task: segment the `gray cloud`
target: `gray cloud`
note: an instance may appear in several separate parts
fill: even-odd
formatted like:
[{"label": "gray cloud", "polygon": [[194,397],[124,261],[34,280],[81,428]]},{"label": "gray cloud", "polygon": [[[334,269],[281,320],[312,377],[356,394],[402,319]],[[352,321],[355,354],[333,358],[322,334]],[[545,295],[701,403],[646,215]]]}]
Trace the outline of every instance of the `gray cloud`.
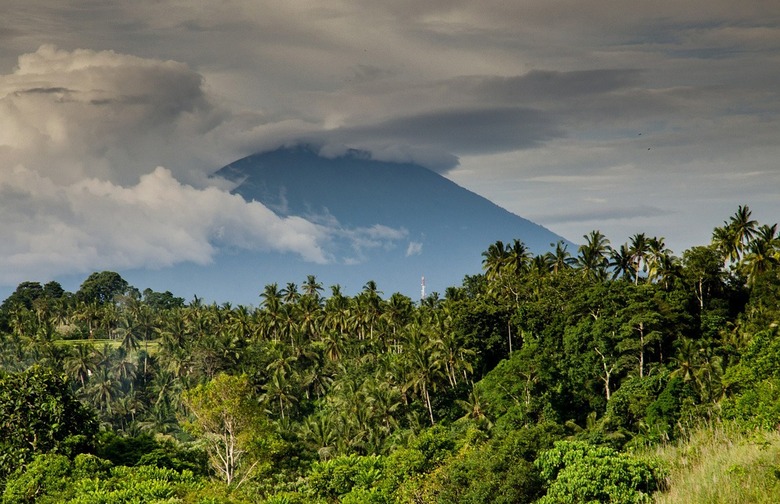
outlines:
[{"label": "gray cloud", "polygon": [[[318,144],[328,156],[352,147],[369,149],[376,159],[420,162],[522,215],[547,219],[555,231],[579,237],[584,231],[576,214],[598,216],[598,208],[649,209],[629,219],[612,219],[603,214],[605,224],[622,233],[632,226],[671,227],[681,244],[693,240],[691,229],[714,214],[716,225],[738,204],[754,202],[770,219],[780,213],[777,197],[780,118],[780,94],[777,90],[780,20],[775,0],[689,0],[683,5],[674,0],[618,5],[609,1],[411,1],[312,3],[306,0],[279,3],[235,0],[217,3],[164,0],[85,2],[78,0],[6,0],[0,26],[0,170],[20,165],[62,186],[93,178],[131,188],[156,165],[167,166],[176,181],[204,189],[208,172],[245,154],[302,141]],[[19,208],[41,203],[22,192],[12,193]],[[674,217],[650,212],[652,208],[673,211]],[[38,50],[42,44],[54,44],[63,50]]]},{"label": "gray cloud", "polygon": [[[451,109],[431,111],[409,116],[396,117],[371,124],[341,128],[324,133],[325,138],[347,142],[359,146],[365,146],[376,152],[375,157],[383,158],[381,145],[400,145],[417,146],[422,151],[467,154],[534,148],[553,138],[563,136],[563,132],[554,124],[553,118],[541,111],[522,107],[493,107],[482,109]],[[434,169],[445,170],[452,168],[454,159],[440,156],[441,164],[433,163],[424,159],[412,159]],[[414,157],[415,153],[408,149],[409,156]]]},{"label": "gray cloud", "polygon": [[21,55],[15,72],[0,76],[0,144],[9,148],[10,159],[62,182],[72,182],[86,176],[96,176],[121,183],[132,183],[157,164],[167,163],[179,176],[192,181],[205,176],[206,169],[201,157],[205,149],[181,149],[198,144],[193,139],[217,127],[225,117],[203,89],[202,77],[180,62],[152,60],[106,51],[64,51],[51,46],[41,46],[36,52]]},{"label": "gray cloud", "polygon": [[[331,249],[334,236],[346,236],[354,246],[349,256],[378,246],[388,247],[405,238],[405,232],[380,226],[364,229],[345,229],[336,222],[315,223],[300,217],[280,217],[258,202],[247,202],[205,177],[218,165],[208,163],[210,148],[217,148],[221,138],[242,131],[255,138],[262,126],[261,115],[244,122],[221,110],[203,88],[202,77],[181,63],[140,58],[108,51],[66,51],[44,45],[35,52],[21,56],[15,72],[0,76],[0,148],[4,155],[0,164],[0,234],[8,238],[0,245],[0,256],[9,267],[0,277],[0,284],[9,284],[40,275],[48,277],[67,272],[85,272],[98,268],[160,268],[183,262],[209,263],[221,250],[233,248],[291,253],[308,262],[322,263],[347,260]],[[173,169],[162,168],[150,169],[159,160],[173,160]],[[181,180],[198,182],[197,187]]]},{"label": "gray cloud", "polygon": [[534,70],[522,75],[510,76],[487,76],[455,78],[452,86],[465,93],[474,95],[483,101],[492,101],[527,104],[555,100],[569,100],[582,96],[607,93],[639,85],[641,72],[634,69],[598,69],[594,70],[574,71],[567,72]]},{"label": "gray cloud", "polygon": [[571,213],[560,213],[554,214],[538,215],[537,218],[549,224],[572,223],[591,223],[598,224],[613,220],[628,220],[640,218],[668,216],[674,212],[660,208],[646,205],[640,205],[632,207],[616,207],[596,209]]}]

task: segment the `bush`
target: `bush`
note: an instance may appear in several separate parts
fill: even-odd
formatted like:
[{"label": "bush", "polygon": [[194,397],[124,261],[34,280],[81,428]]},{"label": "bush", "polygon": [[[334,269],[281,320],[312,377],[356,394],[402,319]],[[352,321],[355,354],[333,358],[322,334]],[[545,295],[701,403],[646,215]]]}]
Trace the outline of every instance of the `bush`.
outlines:
[{"label": "bush", "polygon": [[360,456],[352,454],[340,456],[328,461],[314,463],[308,478],[309,488],[319,497],[334,498],[346,495],[354,489],[368,489],[375,485],[382,477],[383,461],[379,456]]},{"label": "bush", "polygon": [[639,504],[652,502],[650,495],[658,489],[664,477],[658,463],[618,452],[606,446],[595,446],[588,443],[576,441],[560,441],[551,449],[541,453],[535,462],[542,478],[547,481],[547,494],[539,500],[539,504],[570,504],[586,502],[609,502],[613,504]]},{"label": "bush", "polygon": [[55,494],[61,492],[67,487],[71,470],[71,464],[68,458],[62,455],[52,454],[37,455],[25,468],[18,470],[8,478],[3,495],[3,504],[23,504],[39,502],[60,502],[60,500],[51,498],[46,494]]}]

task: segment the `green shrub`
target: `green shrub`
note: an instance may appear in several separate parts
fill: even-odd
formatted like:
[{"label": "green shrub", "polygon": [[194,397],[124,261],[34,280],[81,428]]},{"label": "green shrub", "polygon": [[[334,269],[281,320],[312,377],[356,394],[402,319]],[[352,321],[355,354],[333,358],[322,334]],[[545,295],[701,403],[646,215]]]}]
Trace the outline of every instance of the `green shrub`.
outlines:
[{"label": "green shrub", "polygon": [[658,463],[641,459],[605,446],[597,446],[577,441],[559,441],[552,449],[542,452],[535,462],[542,478],[547,481],[547,494],[539,500],[539,504],[571,504],[587,502],[609,502],[613,504],[639,504],[652,502],[650,495],[658,489],[663,476]]},{"label": "green shrub", "polygon": [[18,470],[8,478],[3,495],[3,504],[23,504],[39,502],[59,502],[48,494],[60,493],[67,488],[71,469],[71,464],[68,458],[62,455],[52,454],[37,455],[26,467]]}]

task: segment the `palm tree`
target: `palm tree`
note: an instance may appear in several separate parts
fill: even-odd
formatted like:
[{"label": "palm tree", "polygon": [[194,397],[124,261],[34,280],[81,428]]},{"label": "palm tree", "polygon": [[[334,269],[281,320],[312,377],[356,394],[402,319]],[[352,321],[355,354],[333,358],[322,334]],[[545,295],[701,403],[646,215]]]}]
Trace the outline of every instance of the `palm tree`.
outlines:
[{"label": "palm tree", "polygon": [[745,249],[751,240],[756,231],[758,222],[751,219],[751,212],[746,204],[745,206],[740,205],[737,211],[730,219],[728,226],[734,230],[734,237],[735,243],[738,253],[738,258],[742,256]]},{"label": "palm tree", "polygon": [[756,232],[758,223],[750,217],[752,213],[747,206],[740,205],[737,211],[728,221],[724,221],[724,225],[713,230],[712,242],[721,253],[725,262],[739,262],[743,255],[745,249]]},{"label": "palm tree", "polygon": [[527,246],[521,241],[517,239],[514,239],[511,245],[507,246],[506,250],[507,256],[507,265],[511,272],[516,275],[520,275],[528,271],[533,256]]},{"label": "palm tree", "polygon": [[261,324],[262,336],[269,337],[275,341],[280,340],[279,331],[281,327],[283,315],[282,292],[278,287],[276,283],[266,285],[264,291],[259,296],[264,299],[262,303],[263,309],[263,324]]},{"label": "palm tree", "polygon": [[531,261],[529,266],[528,271],[533,273],[538,277],[542,277],[551,272],[552,272],[554,265],[554,259],[548,254],[541,254],[534,257]]},{"label": "palm tree", "polygon": [[131,384],[135,378],[137,370],[136,364],[127,359],[125,355],[123,355],[112,363],[111,370],[112,374],[119,380],[121,384]]},{"label": "palm tree", "polygon": [[114,408],[114,416],[120,425],[120,430],[126,433],[130,433],[135,426],[136,416],[142,413],[145,408],[136,391],[132,391],[120,397],[115,401]]},{"label": "palm tree", "polygon": [[121,347],[128,353],[138,350],[140,346],[139,342],[140,336],[139,331],[134,324],[134,322],[129,315],[124,315],[119,319],[117,334],[122,338]]},{"label": "palm tree", "polygon": [[587,235],[583,235],[587,243],[580,246],[578,250],[577,265],[584,276],[592,279],[601,280],[606,277],[606,271],[609,265],[608,256],[612,249],[607,238],[599,230],[594,230]]},{"label": "palm tree", "polygon": [[328,415],[324,414],[318,414],[315,416],[310,416],[305,418],[301,426],[301,437],[308,446],[316,451],[320,459],[325,461],[331,458],[335,453],[335,447],[339,436],[334,424]]},{"label": "palm tree", "polygon": [[749,244],[746,254],[743,259],[744,263],[744,269],[747,274],[749,284],[753,285],[758,277],[762,274],[780,264],[780,257],[778,243],[780,240],[777,235],[777,223],[771,226],[767,225],[760,226],[757,231],[754,238]]},{"label": "palm tree", "polygon": [[304,337],[310,341],[319,339],[324,314],[322,310],[317,297],[308,295],[304,295],[295,306],[293,311],[295,319],[297,323],[298,329]]},{"label": "palm tree", "polygon": [[101,319],[101,314],[100,305],[96,302],[87,303],[81,300],[77,305],[74,317],[75,320],[85,322],[87,326],[89,336],[89,340],[94,338],[94,331],[98,323]]},{"label": "palm tree", "polygon": [[571,254],[567,251],[568,245],[561,240],[556,243],[554,252],[547,252],[550,259],[551,271],[556,274],[564,270],[571,269],[576,262],[576,259],[571,257]]},{"label": "palm tree", "polygon": [[323,335],[324,353],[327,358],[332,361],[339,361],[343,355],[344,351],[343,338],[339,332],[331,330],[327,332]]},{"label": "palm tree", "polygon": [[694,379],[700,364],[700,360],[698,356],[699,348],[695,341],[689,338],[681,338],[678,342],[677,352],[670,358],[675,367],[669,377],[679,377],[686,383]]},{"label": "palm tree", "polygon": [[654,281],[658,279],[660,275],[659,272],[662,267],[664,262],[668,264],[671,258],[671,251],[667,248],[663,237],[653,237],[648,240],[648,253],[646,258],[647,270],[647,277],[650,281]]},{"label": "palm tree", "polygon": [[86,391],[89,398],[99,411],[106,413],[111,415],[114,401],[120,394],[121,390],[121,386],[118,379],[114,377],[107,367],[99,368],[90,381],[90,385]]},{"label": "palm tree", "polygon": [[723,263],[736,262],[739,258],[739,253],[738,249],[735,245],[737,241],[735,237],[736,235],[735,230],[724,223],[724,226],[714,228],[712,236],[712,244],[719,253]]},{"label": "palm tree", "polygon": [[274,307],[282,302],[282,292],[278,287],[277,283],[266,284],[263,291],[260,296],[263,300],[261,304],[264,308]]},{"label": "palm tree", "polygon": [[159,330],[161,338],[160,342],[160,346],[165,354],[169,354],[173,353],[177,350],[182,349],[188,344],[191,335],[190,330],[185,321],[184,313],[182,309],[175,309],[168,313],[168,314]]},{"label": "palm tree", "polygon": [[635,285],[638,284],[640,271],[647,272],[647,264],[646,259],[650,249],[649,241],[644,233],[637,233],[631,237],[629,249],[631,256],[631,261],[635,272],[634,275],[634,281]]},{"label": "palm tree", "polygon": [[354,319],[355,327],[361,340],[366,338],[373,339],[374,331],[382,313],[382,300],[375,281],[371,280],[367,282],[362,291],[355,299],[353,315]]},{"label": "palm tree", "polygon": [[339,286],[332,286],[333,295],[325,302],[323,324],[325,328],[335,332],[340,335],[344,335],[347,330],[349,317],[350,301],[347,297],[342,295]]},{"label": "palm tree", "polygon": [[491,281],[497,280],[502,274],[509,261],[509,253],[503,242],[499,240],[489,246],[487,250],[482,253],[483,259],[482,263],[486,278]]},{"label": "palm tree", "polygon": [[465,414],[462,418],[471,419],[486,429],[490,429],[493,424],[487,416],[485,412],[486,403],[476,388],[473,388],[466,400],[456,400],[457,404],[461,407]]},{"label": "palm tree", "polygon": [[315,298],[318,302],[320,298],[320,294],[323,289],[322,283],[317,282],[315,275],[308,275],[307,278],[302,287],[304,296]]},{"label": "palm tree", "polygon": [[392,429],[398,425],[397,419],[394,417],[400,409],[402,405],[400,394],[397,388],[393,387],[388,383],[382,379],[375,379],[366,382],[365,391],[367,403],[370,409],[372,416],[379,420],[386,435],[390,434]]},{"label": "palm tree", "polygon": [[287,304],[291,304],[296,302],[300,296],[297,285],[293,282],[289,282],[286,286],[281,292],[282,296],[282,301]]},{"label": "palm tree", "polygon": [[159,329],[155,315],[151,307],[145,304],[139,304],[137,308],[133,313],[135,318],[135,325],[144,345],[143,370],[144,380],[147,374],[149,349],[148,348],[148,342]]},{"label": "palm tree", "polygon": [[403,387],[403,391],[411,390],[417,393],[423,400],[428,411],[431,425],[436,425],[432,409],[431,393],[437,389],[440,379],[445,377],[445,363],[439,348],[441,342],[424,333],[422,328],[417,324],[410,326],[404,346],[405,380]]},{"label": "palm tree", "polygon": [[253,314],[245,305],[240,305],[234,310],[232,310],[228,313],[226,326],[224,332],[230,335],[231,341],[238,346],[243,346],[250,338],[254,331]]},{"label": "palm tree", "polygon": [[273,372],[270,378],[264,385],[264,392],[261,397],[261,401],[271,407],[278,403],[281,420],[285,420],[285,405],[291,405],[298,400],[292,392],[292,381],[288,376],[284,369],[277,368]]},{"label": "palm tree", "polygon": [[393,340],[391,344],[394,348],[397,343],[397,333],[411,320],[414,308],[412,300],[406,296],[399,293],[395,293],[383,304],[383,311],[380,317],[386,328],[385,332],[389,333],[390,337]]},{"label": "palm tree", "polygon": [[612,281],[621,278],[628,281],[632,281],[635,274],[635,270],[633,266],[632,255],[630,250],[628,244],[622,244],[619,249],[612,249],[610,253],[610,260],[609,265],[612,270]]},{"label": "palm tree", "polygon": [[115,303],[113,302],[109,302],[102,305],[100,309],[100,323],[105,333],[105,338],[114,339],[115,335],[115,329],[116,329],[119,317],[119,312]]},{"label": "palm tree", "polygon": [[153,404],[155,406],[163,405],[167,407],[177,408],[181,405],[180,398],[181,400],[182,384],[178,377],[173,373],[165,369],[160,369],[154,376],[150,384],[150,390],[152,394]]},{"label": "palm tree", "polygon": [[72,379],[77,380],[83,388],[89,378],[94,372],[98,365],[96,357],[94,353],[94,347],[91,345],[78,344],[70,347],[71,349],[70,355],[66,357],[64,364],[64,369],[67,375]]},{"label": "palm tree", "polygon": [[670,284],[674,279],[682,277],[682,269],[680,261],[677,257],[670,254],[664,254],[654,260],[651,270],[653,274],[653,278],[663,285],[664,290],[669,290]]}]

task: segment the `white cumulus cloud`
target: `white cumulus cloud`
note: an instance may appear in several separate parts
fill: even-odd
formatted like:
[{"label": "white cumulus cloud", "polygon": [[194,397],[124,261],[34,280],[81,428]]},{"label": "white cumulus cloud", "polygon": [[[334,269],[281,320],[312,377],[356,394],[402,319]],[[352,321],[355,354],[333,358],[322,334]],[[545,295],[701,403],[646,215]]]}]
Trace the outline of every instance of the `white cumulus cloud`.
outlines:
[{"label": "white cumulus cloud", "polygon": [[207,179],[210,171],[219,166],[208,154],[218,142],[207,137],[222,126],[230,114],[223,113],[204,89],[202,77],[184,64],[120,54],[112,51],[62,50],[46,44],[33,53],[22,55],[12,73],[0,76],[0,235],[0,254],[5,266],[0,274],[0,283],[8,285],[31,278],[48,279],[59,274],[109,269],[164,267],[187,261],[203,264],[212,261],[222,248],[288,252],[317,264],[332,260],[325,248],[331,237],[329,228],[298,217],[281,217],[258,202],[249,202],[229,192],[224,181]]},{"label": "white cumulus cloud", "polygon": [[247,202],[240,197],[215,187],[199,189],[178,182],[167,169],[159,167],[152,172],[142,176],[138,184],[128,187],[93,178],[63,185],[22,166],[0,171],[0,232],[5,238],[0,244],[0,253],[7,267],[0,276],[0,283],[10,284],[33,277],[46,278],[65,272],[81,271],[85,272],[105,268],[165,267],[184,261],[204,264],[210,262],[222,246],[263,251],[292,252],[308,262],[323,263],[330,259],[321,244],[328,239],[328,229],[297,217],[280,217],[258,202]]}]

